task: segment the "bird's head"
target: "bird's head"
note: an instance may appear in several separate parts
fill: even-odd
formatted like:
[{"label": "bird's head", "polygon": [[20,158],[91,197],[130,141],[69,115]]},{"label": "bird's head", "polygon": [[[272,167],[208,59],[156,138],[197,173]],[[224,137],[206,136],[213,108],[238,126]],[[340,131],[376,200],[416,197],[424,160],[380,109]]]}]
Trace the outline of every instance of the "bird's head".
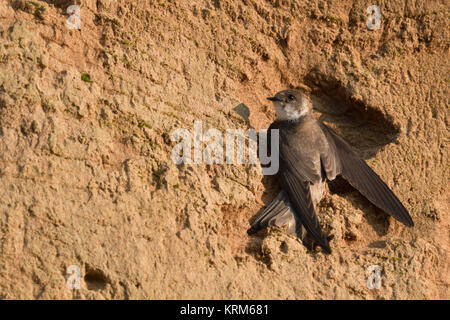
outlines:
[{"label": "bird's head", "polygon": [[309,113],[311,109],[311,104],[307,97],[301,91],[295,90],[286,90],[278,92],[274,97],[266,98],[274,103],[277,119],[278,120],[297,120]]}]

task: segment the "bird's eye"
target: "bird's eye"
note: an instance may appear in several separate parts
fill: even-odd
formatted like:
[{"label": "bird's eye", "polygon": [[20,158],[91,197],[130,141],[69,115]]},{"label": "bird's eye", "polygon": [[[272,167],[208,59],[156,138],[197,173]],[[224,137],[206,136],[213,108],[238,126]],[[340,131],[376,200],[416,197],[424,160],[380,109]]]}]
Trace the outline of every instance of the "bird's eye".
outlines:
[{"label": "bird's eye", "polygon": [[289,95],[288,98],[289,100],[293,100],[296,98],[292,95]]}]

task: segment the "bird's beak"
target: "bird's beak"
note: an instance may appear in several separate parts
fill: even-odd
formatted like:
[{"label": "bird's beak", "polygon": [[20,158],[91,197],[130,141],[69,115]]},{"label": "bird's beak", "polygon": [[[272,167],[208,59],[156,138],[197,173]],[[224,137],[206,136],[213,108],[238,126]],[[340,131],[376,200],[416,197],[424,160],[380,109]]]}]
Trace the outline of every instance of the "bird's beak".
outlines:
[{"label": "bird's beak", "polygon": [[267,99],[271,101],[281,101],[279,98],[275,97],[268,97]]}]

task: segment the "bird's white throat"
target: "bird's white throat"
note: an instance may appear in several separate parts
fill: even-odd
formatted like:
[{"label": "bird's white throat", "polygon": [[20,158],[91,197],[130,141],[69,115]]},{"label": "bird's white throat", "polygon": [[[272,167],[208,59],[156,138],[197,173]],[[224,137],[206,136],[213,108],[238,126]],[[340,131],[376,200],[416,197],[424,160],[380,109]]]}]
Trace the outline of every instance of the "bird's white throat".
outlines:
[{"label": "bird's white throat", "polygon": [[278,103],[276,103],[275,106],[277,118],[279,120],[297,120],[303,116],[306,115],[309,110],[310,109],[306,106],[300,110],[294,106],[288,103],[283,107]]}]

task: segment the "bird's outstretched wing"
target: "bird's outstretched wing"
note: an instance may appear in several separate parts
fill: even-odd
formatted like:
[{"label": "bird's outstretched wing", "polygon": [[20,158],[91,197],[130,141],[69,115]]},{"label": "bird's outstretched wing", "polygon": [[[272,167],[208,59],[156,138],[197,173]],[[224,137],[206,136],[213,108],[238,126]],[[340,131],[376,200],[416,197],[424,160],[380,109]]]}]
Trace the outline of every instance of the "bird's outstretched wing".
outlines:
[{"label": "bird's outstretched wing", "polygon": [[310,188],[310,183],[292,172],[289,168],[281,169],[280,176],[283,189],[287,194],[294,209],[297,218],[299,219],[306,230],[308,235],[327,253],[332,253],[328,241],[328,240],[321,230],[321,226],[318,220],[311,197]]},{"label": "bird's outstretched wing", "polygon": [[329,142],[335,146],[335,150],[338,156],[340,164],[340,174],[355,188],[370,201],[379,208],[407,226],[411,228],[414,224],[412,219],[408,212],[397,197],[373,170],[352,150],[350,146],[329,127],[322,123],[321,126]]},{"label": "bird's outstretched wing", "polygon": [[294,214],[294,210],[285,192],[281,191],[278,195],[261,213],[252,224],[250,228],[247,232],[251,234],[255,233],[264,228],[269,226],[273,226],[282,227],[288,225],[287,233],[298,237],[303,240],[304,234],[302,234],[301,222],[297,220]]}]

